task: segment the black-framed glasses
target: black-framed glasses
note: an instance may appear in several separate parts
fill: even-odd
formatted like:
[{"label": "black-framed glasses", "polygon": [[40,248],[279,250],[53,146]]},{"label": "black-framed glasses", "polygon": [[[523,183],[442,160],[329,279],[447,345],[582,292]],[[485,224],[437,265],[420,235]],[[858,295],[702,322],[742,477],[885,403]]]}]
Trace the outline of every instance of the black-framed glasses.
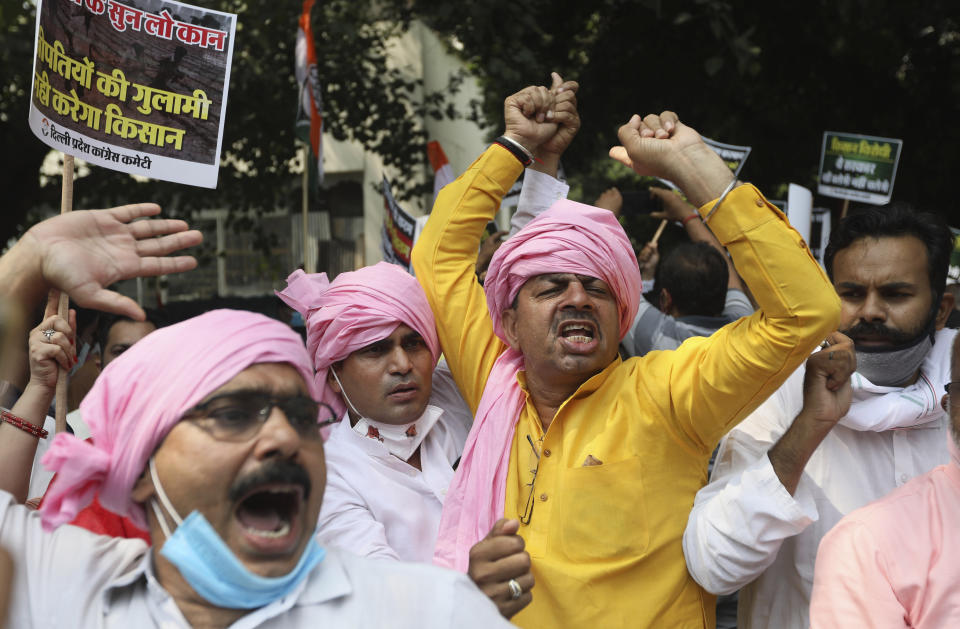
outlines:
[{"label": "black-framed glasses", "polygon": [[243,441],[251,439],[257,435],[275,407],[279,407],[300,436],[308,440],[321,440],[321,428],[337,421],[336,414],[330,406],[304,395],[274,396],[254,391],[234,391],[218,395],[194,407],[184,415],[182,419],[191,421],[217,439],[225,441]]},{"label": "black-framed glasses", "polygon": [[529,491],[524,510],[519,519],[522,524],[529,525],[532,518],[533,509],[535,504],[535,484],[541,458],[540,454],[537,450],[529,433],[526,437],[536,458],[536,466],[531,470],[532,476],[530,483],[528,483]]}]

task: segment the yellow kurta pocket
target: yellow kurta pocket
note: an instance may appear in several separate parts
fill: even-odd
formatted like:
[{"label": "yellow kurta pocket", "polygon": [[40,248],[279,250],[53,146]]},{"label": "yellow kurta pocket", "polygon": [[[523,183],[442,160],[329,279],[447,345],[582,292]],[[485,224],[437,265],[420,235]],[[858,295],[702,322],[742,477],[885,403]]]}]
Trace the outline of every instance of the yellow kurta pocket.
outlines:
[{"label": "yellow kurta pocket", "polygon": [[562,473],[561,519],[558,523],[560,546],[564,554],[572,560],[620,559],[629,556],[642,556],[646,551],[649,541],[649,531],[640,458],[632,457],[625,460],[565,469]]}]

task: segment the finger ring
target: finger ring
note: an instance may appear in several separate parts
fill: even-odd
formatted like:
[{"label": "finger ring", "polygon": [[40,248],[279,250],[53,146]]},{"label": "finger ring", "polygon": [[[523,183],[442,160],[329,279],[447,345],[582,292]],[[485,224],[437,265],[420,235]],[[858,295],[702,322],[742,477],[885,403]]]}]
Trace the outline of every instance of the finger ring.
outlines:
[{"label": "finger ring", "polygon": [[42,332],[42,333],[45,337],[47,341],[51,341],[52,338],[55,333],[55,329],[48,329],[43,331]]},{"label": "finger ring", "polygon": [[512,600],[517,600],[522,596],[523,592],[521,587],[518,582],[514,579],[510,579],[507,584],[510,590]]}]

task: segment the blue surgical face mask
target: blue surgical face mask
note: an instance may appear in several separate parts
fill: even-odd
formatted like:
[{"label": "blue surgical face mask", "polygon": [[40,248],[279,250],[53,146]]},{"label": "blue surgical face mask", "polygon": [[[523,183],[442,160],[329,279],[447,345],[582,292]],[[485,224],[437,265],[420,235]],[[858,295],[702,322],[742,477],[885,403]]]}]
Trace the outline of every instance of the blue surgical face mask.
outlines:
[{"label": "blue surgical face mask", "polygon": [[175,566],[195,592],[211,603],[219,607],[233,609],[253,609],[262,607],[291,593],[325,557],[326,552],[312,536],[292,572],[280,577],[262,577],[249,571],[232,552],[201,513],[195,510],[185,519],[181,519],[166,495],[159,481],[152,456],[149,462],[150,475],[163,506],[178,526],[171,536],[165,517],[156,501],[151,499],[151,505],[166,538],[161,554]]}]

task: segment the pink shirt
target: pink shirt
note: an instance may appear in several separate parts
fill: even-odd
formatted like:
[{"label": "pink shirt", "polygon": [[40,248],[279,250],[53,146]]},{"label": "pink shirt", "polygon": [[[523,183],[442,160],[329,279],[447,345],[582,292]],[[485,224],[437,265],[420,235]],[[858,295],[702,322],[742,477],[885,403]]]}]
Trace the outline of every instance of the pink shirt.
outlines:
[{"label": "pink shirt", "polygon": [[812,628],[856,627],[860,629],[907,627],[919,629],[930,628],[960,627],[960,471],[955,454],[952,461],[916,478],[885,497],[847,515],[822,539],[817,556],[810,614]]}]

